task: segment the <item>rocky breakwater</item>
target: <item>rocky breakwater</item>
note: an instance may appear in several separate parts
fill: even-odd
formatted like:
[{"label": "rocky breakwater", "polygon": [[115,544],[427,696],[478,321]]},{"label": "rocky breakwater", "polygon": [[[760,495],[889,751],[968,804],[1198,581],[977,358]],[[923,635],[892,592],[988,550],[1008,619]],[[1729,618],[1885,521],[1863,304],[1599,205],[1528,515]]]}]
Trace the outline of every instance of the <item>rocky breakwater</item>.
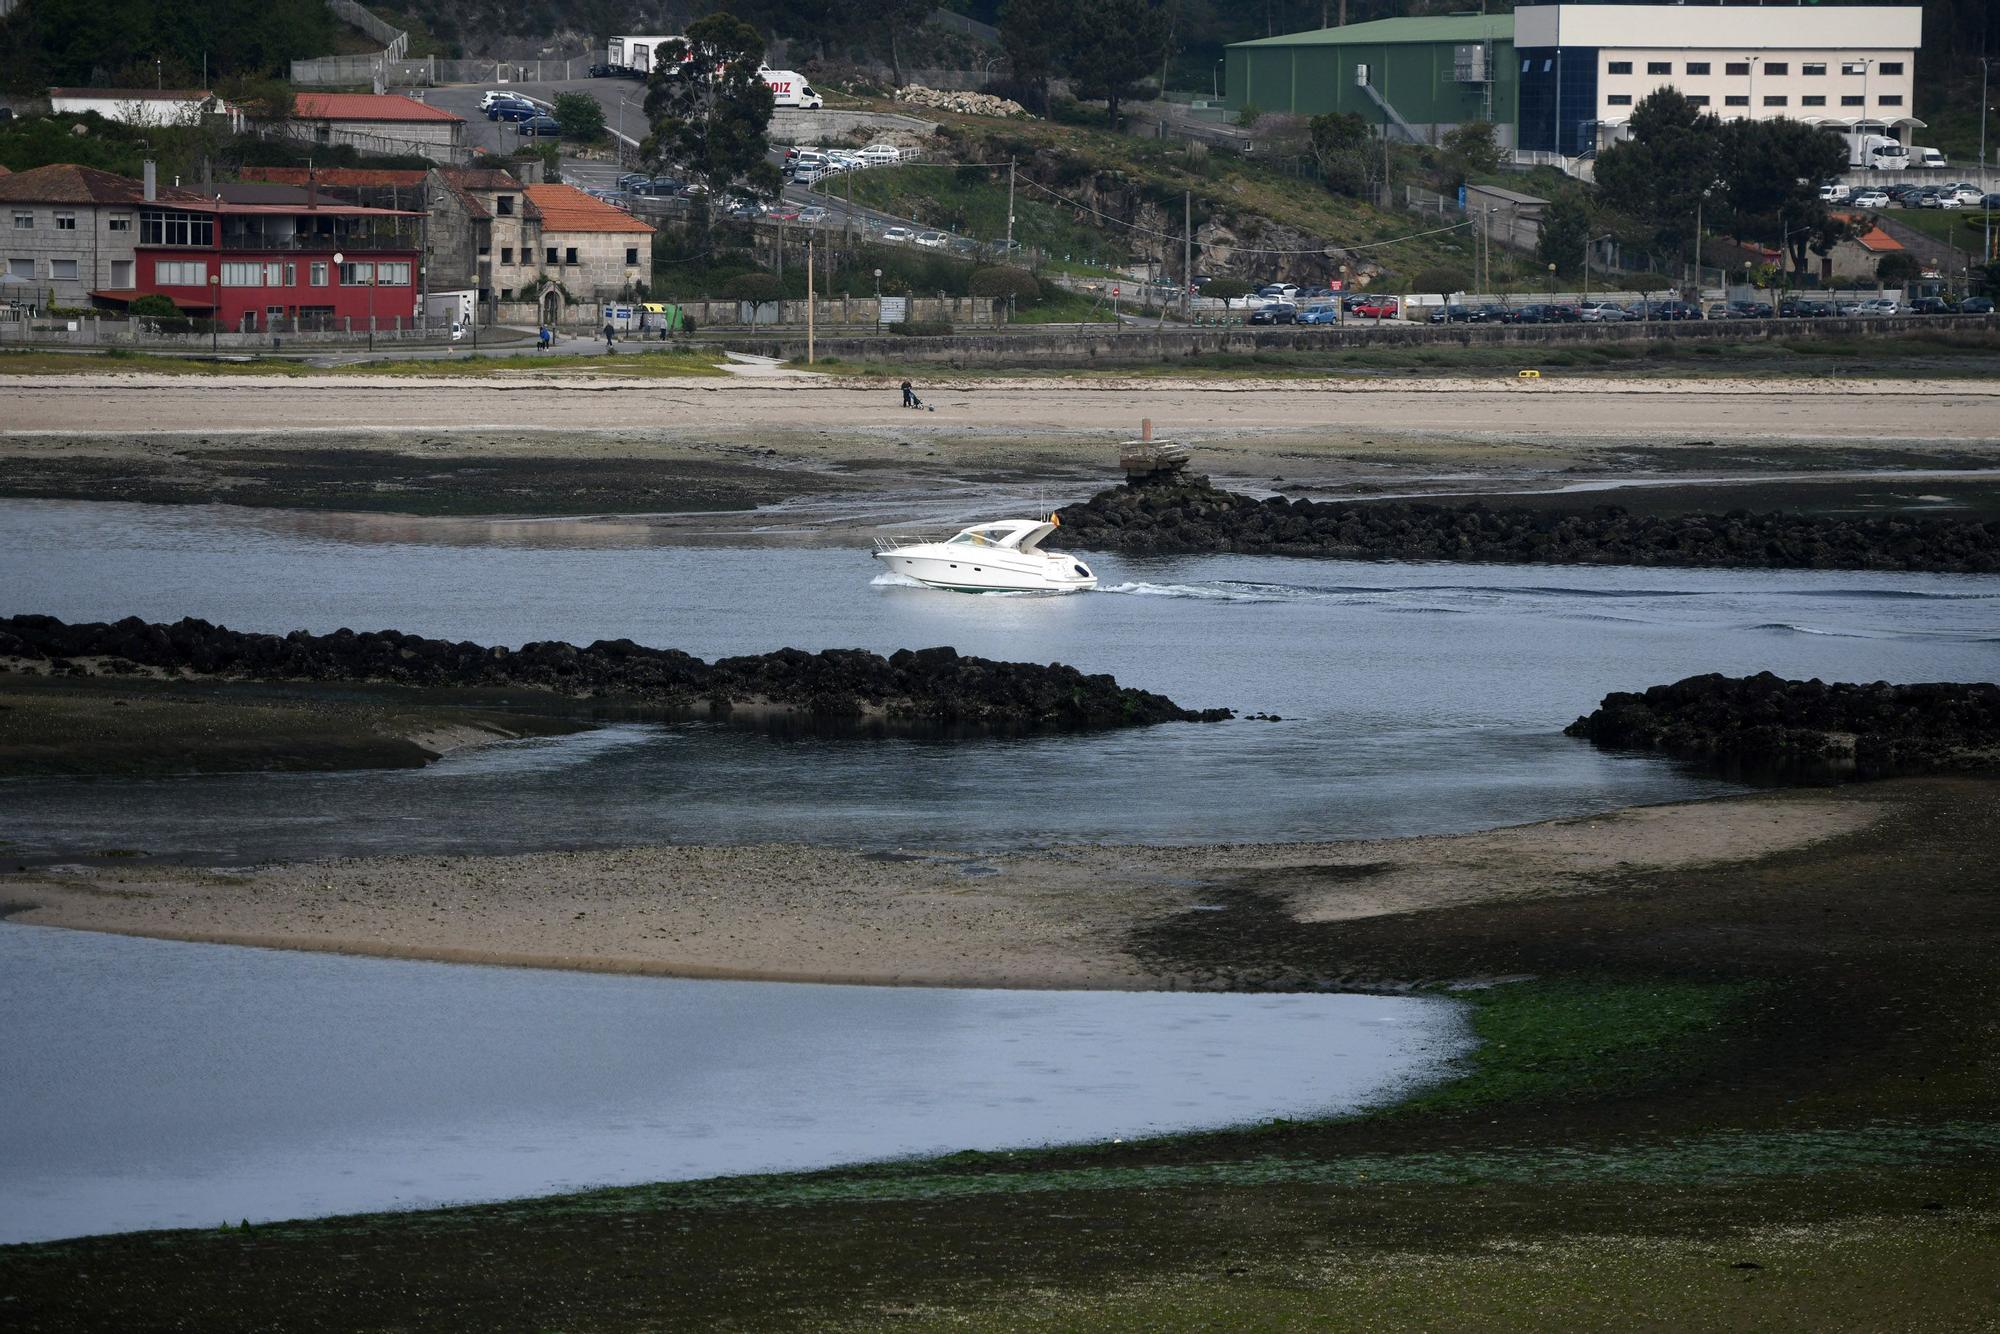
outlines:
[{"label": "rocky breakwater", "polygon": [[1756,568],[1875,569],[1965,572],[2000,572],[2000,523],[1893,517],[1854,518],[1736,511],[1721,515],[1641,516],[1609,504],[1574,511],[1382,501],[1316,501],[1275,496],[1263,500],[1215,488],[1205,476],[1170,474],[1134,480],[1060,511],[1064,537],[1071,546],[1136,554],[1241,553],[1338,558]]},{"label": "rocky breakwater", "polygon": [[162,675],[175,679],[318,683],[363,683],[428,688],[524,688],[564,696],[723,716],[745,708],[824,720],[862,720],[1001,728],[1102,728],[1179,721],[1216,721],[1232,716],[1230,709],[1189,710],[1158,694],[1121,686],[1109,675],[1089,675],[1064,665],[1009,663],[962,656],[949,647],[899,651],[886,657],[862,650],[782,651],[707,662],[680,651],[645,647],[621,638],[580,647],[560,642],[536,642],[514,649],[444,641],[390,631],[271,635],[239,632],[192,618],[161,625],[130,617],[114,623],[66,623],[48,616],[22,615],[0,620],[0,665],[43,674]]},{"label": "rocky breakwater", "polygon": [[1652,750],[1747,772],[1806,777],[1849,775],[1863,778],[1939,770],[2000,770],[2000,685],[1990,683],[1854,684],[1790,680],[1763,673],[1743,678],[1704,674],[1637,693],[1610,693],[1595,711],[1574,721],[1565,732],[1607,748]]}]

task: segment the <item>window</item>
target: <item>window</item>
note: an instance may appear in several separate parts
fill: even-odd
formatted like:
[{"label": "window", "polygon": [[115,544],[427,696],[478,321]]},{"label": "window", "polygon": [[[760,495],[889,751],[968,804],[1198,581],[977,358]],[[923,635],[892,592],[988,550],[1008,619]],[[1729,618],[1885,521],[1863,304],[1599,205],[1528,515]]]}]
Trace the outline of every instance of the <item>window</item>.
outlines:
[{"label": "window", "polygon": [[1711,64],[1707,62],[1689,62],[1686,66],[1686,74],[1693,76],[1700,75],[1704,76],[1711,74]]},{"label": "window", "polygon": [[129,289],[134,287],[134,260],[113,260],[110,264],[110,287],[116,289]]},{"label": "window", "polygon": [[1632,73],[1634,63],[1626,59],[1625,61],[1612,61],[1608,63],[1607,73],[1615,75],[1628,75]]},{"label": "window", "polygon": [[1825,76],[1827,72],[1827,64],[1808,62],[1801,65],[1801,74],[1807,76]]},{"label": "window", "polygon": [[1553,57],[1542,61],[1542,72],[1547,73],[1551,72],[1553,68]]},{"label": "window", "polygon": [[1899,94],[1886,94],[1878,97],[1878,103],[1883,106],[1901,106],[1904,98]]},{"label": "window", "polygon": [[1859,107],[1864,105],[1864,98],[1859,95],[1842,95],[1840,104],[1844,107]]},{"label": "window", "polygon": [[327,263],[323,261],[317,261],[310,264],[309,280],[311,285],[317,287],[328,285],[329,272]]},{"label": "window", "polygon": [[1745,95],[1727,95],[1725,99],[1725,105],[1731,107],[1749,107],[1749,97]]},{"label": "window", "polygon": [[512,216],[514,211],[514,197],[510,195],[498,195],[496,199],[497,213],[501,216]]},{"label": "window", "polygon": [[512,301],[514,298],[514,290],[502,288],[500,294],[501,301]]},{"label": "window", "polygon": [[627,247],[626,252],[625,264],[629,266],[635,266],[639,264],[639,251],[637,247]]},{"label": "window", "polygon": [[555,266],[558,262],[558,253],[557,249],[549,246],[546,250],[546,264]]},{"label": "window", "polygon": [[1750,64],[1746,62],[1726,62],[1725,67],[1725,75],[1742,77],[1750,75]]},{"label": "window", "polygon": [[214,242],[212,217],[167,210],[142,210],[140,214],[140,240],[142,244],[210,247]]},{"label": "window", "polygon": [[1801,99],[1801,105],[1808,107],[1825,107],[1827,98],[1823,95],[1803,95]]},{"label": "window", "polygon": [[370,285],[374,278],[374,265],[370,263],[349,262],[341,264],[340,283],[345,286]]},{"label": "window", "polygon": [[132,216],[128,213],[113,213],[108,215],[107,222],[107,230],[113,232],[129,232],[132,228]]},{"label": "window", "polygon": [[[1634,98],[1629,94],[1612,94],[1607,97],[1607,104],[1613,106],[1631,106]],[[635,262],[628,258],[628,263]]]},{"label": "window", "polygon": [[284,263],[283,268],[283,285],[289,287],[297,285],[297,265],[293,263]]},{"label": "window", "polygon": [[1766,61],[1764,67],[1764,73],[1768,75],[1789,75],[1789,62],[1778,62]]},{"label": "window", "polygon": [[259,262],[223,262],[221,266],[221,282],[224,287],[263,287],[264,265]]},{"label": "window", "polygon": [[1788,105],[1788,97],[1784,95],[1766,95],[1763,99],[1763,105],[1767,107],[1782,107]]},{"label": "window", "polygon": [[161,286],[206,286],[208,279],[208,264],[204,261],[164,261],[155,261],[155,284]]},{"label": "window", "polygon": [[51,259],[50,264],[50,277],[52,281],[64,281],[75,282],[78,278],[78,261],[74,259]]},{"label": "window", "polygon": [[501,263],[505,265],[512,265],[514,261],[514,252],[512,247],[503,247],[501,251]]},{"label": "window", "polygon": [[25,230],[34,229],[34,215],[30,212],[17,210],[13,214],[13,225],[15,229]]},{"label": "window", "polygon": [[378,286],[409,286],[411,279],[411,265],[403,262],[384,262],[376,265],[376,282]]},{"label": "window", "polygon": [[576,247],[568,247],[565,251],[564,263],[567,265],[575,265],[579,264],[578,251]]},{"label": "window", "polygon": [[1647,71],[1649,75],[1671,75],[1671,62],[1648,62]]},{"label": "window", "polygon": [[1885,61],[1880,64],[1880,73],[1887,75],[1901,75],[1904,71],[1904,63],[1899,61]]},{"label": "window", "polygon": [[77,217],[75,211],[64,211],[60,210],[55,212],[54,217],[56,230],[77,230]]},{"label": "window", "polygon": [[1863,75],[1866,71],[1866,65],[1862,62],[1856,61],[1842,62],[1841,71],[1843,75]]},{"label": "window", "polygon": [[1692,106],[1704,108],[1711,104],[1711,98],[1707,95],[1690,95],[1687,99]]}]

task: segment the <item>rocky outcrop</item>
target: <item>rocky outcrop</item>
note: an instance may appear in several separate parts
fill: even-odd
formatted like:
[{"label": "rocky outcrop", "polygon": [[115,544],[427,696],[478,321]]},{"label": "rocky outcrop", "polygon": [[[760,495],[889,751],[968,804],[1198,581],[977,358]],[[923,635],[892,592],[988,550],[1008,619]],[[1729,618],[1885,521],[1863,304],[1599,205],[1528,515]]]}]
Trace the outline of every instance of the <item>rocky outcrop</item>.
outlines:
[{"label": "rocky outcrop", "polygon": [[1067,545],[1134,554],[1241,553],[1340,558],[1752,568],[1871,569],[1977,572],[2000,571],[2000,523],[1887,516],[1861,518],[1736,511],[1718,515],[1640,516],[1610,504],[1574,511],[1381,501],[1316,501],[1275,496],[1262,500],[1214,488],[1205,476],[1171,475],[1126,483],[1059,511]]},{"label": "rocky outcrop", "polygon": [[1763,673],[1745,678],[1708,674],[1634,693],[1610,693],[1596,710],[1572,723],[1565,732],[1607,748],[1652,750],[1754,773],[1819,775],[1843,773],[1863,777],[1947,769],[2000,769],[2000,686],[1991,683],[1853,684],[1790,680]]},{"label": "rocky outcrop", "polygon": [[894,100],[906,104],[967,114],[1024,119],[1034,119],[1022,104],[1006,98],[979,92],[958,92],[935,89],[920,85],[907,85],[894,90]]},{"label": "rocky outcrop", "polygon": [[517,649],[431,639],[391,631],[272,635],[238,632],[194,618],[156,625],[133,617],[113,623],[67,624],[50,616],[24,615],[0,620],[0,660],[13,659],[28,670],[65,672],[92,669],[109,673],[157,672],[176,678],[308,682],[361,682],[435,688],[526,687],[559,695],[725,714],[739,708],[775,709],[822,720],[881,718],[900,722],[1009,728],[1102,728],[1176,721],[1214,721],[1232,716],[1228,709],[1191,711],[1158,694],[1120,686],[1108,675],[1087,675],[1069,666],[1007,663],[962,656],[949,647],[899,651],[887,657],[860,650],[782,651],[707,662],[677,650],[649,648],[621,638],[579,647],[560,642],[536,642]]}]

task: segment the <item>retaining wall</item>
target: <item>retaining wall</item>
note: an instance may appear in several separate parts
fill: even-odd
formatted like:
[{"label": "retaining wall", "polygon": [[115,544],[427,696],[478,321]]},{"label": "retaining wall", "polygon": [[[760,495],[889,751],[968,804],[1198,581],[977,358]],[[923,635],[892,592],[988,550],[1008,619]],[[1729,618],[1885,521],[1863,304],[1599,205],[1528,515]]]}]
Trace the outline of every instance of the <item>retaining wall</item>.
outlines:
[{"label": "retaining wall", "polygon": [[[1877,337],[1918,332],[2000,330],[1998,316],[1908,316],[1868,319],[1702,321],[1546,326],[1436,326],[1389,323],[1378,328],[1138,329],[1106,326],[1022,327],[985,334],[960,334],[947,337],[816,337],[816,355],[854,361],[882,360],[968,366],[1063,366],[1170,362],[1201,354],[1358,349],[1389,346],[1438,347],[1521,346],[1527,365],[1536,353],[1569,346],[1660,341],[1688,342]],[[785,337],[730,336],[722,341],[733,350],[786,359],[805,356],[804,330],[788,331]]]}]

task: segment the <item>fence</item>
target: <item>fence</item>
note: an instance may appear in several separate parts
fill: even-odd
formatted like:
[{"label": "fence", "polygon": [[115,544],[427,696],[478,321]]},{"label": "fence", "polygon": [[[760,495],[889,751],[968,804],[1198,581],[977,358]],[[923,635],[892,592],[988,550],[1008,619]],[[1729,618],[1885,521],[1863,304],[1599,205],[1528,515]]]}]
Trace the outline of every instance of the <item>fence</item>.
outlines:
[{"label": "fence", "polygon": [[[85,317],[70,319],[39,318],[0,320],[0,343],[50,347],[107,348],[160,351],[268,351],[291,347],[352,347],[366,344],[370,338],[367,319],[343,318],[330,327],[306,327],[306,322],[296,318],[280,321],[280,328],[260,330],[170,331],[144,319],[105,319]],[[377,343],[419,343],[449,340],[453,322],[447,317],[377,316],[372,340]]]},{"label": "fence", "polygon": [[387,55],[392,59],[401,59],[407,54],[409,35],[379,18],[354,0],[327,0],[327,7],[346,23],[383,44]]},{"label": "fence", "polygon": [[455,166],[470,164],[476,154],[471,147],[463,144],[448,144],[374,134],[341,126],[332,129],[327,140],[318,136],[316,122],[287,122],[250,126],[248,132],[263,140],[279,139],[320,147],[347,145],[362,153],[379,156],[418,156],[442,165]]}]

